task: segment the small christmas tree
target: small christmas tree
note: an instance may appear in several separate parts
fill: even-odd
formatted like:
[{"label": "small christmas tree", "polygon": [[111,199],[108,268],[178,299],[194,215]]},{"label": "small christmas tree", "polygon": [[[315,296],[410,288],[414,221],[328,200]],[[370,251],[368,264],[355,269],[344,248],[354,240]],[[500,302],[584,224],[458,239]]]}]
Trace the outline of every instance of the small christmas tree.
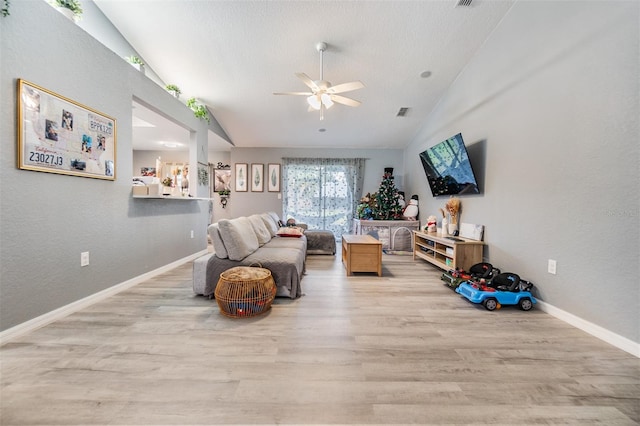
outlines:
[{"label": "small christmas tree", "polygon": [[397,220],[402,219],[402,208],[398,200],[398,192],[395,186],[394,180],[391,173],[385,172],[378,191],[375,196],[375,206],[373,214],[373,218],[377,220]]}]

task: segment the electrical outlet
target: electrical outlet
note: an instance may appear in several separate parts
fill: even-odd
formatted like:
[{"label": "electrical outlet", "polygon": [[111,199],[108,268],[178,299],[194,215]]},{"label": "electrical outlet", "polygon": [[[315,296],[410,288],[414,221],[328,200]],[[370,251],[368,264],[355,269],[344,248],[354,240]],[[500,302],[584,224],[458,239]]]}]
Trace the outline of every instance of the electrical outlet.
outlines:
[{"label": "electrical outlet", "polygon": [[556,274],[556,260],[550,259],[548,261],[548,273],[552,274]]},{"label": "electrical outlet", "polygon": [[278,200],[282,199],[282,194],[280,193],[277,194],[277,199],[280,199]]},{"label": "electrical outlet", "polygon": [[190,238],[193,239],[194,237],[194,232],[192,229],[190,232]]},{"label": "electrical outlet", "polygon": [[81,267],[88,266],[89,264],[89,252],[81,252]]}]

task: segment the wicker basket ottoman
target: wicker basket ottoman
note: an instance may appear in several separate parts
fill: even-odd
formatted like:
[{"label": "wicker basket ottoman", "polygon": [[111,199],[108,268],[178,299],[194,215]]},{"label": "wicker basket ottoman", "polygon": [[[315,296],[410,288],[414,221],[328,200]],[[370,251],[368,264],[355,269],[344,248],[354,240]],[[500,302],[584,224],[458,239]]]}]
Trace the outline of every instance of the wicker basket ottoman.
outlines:
[{"label": "wicker basket ottoman", "polygon": [[244,317],[250,317],[259,315],[269,310],[276,294],[276,285],[270,272],[267,268],[239,266],[228,269],[220,274],[220,278],[215,289],[215,297],[221,313],[226,316],[235,318]]}]

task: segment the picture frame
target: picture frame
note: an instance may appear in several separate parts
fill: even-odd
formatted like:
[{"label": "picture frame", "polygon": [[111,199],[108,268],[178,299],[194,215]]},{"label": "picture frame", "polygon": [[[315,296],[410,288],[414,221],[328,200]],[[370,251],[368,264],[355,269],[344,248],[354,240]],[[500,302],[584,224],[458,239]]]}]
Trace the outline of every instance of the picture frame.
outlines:
[{"label": "picture frame", "polygon": [[248,192],[248,183],[249,179],[248,170],[248,163],[235,163],[235,180],[234,178],[235,185],[235,192]]},{"label": "picture frame", "polygon": [[231,190],[231,169],[214,169],[215,176],[214,183],[214,192],[227,191]]},{"label": "picture frame", "polygon": [[277,163],[268,163],[267,182],[267,192],[280,192],[280,185],[281,165]]},{"label": "picture frame", "polygon": [[108,180],[116,180],[116,155],[117,133],[116,120],[108,115],[23,79],[18,79],[18,97],[17,101],[18,117],[18,169]]},{"label": "picture frame", "polygon": [[260,163],[251,163],[251,192],[264,192],[264,164]]},{"label": "picture frame", "polygon": [[156,168],[154,167],[141,167],[140,174],[140,176],[155,177],[156,175]]}]

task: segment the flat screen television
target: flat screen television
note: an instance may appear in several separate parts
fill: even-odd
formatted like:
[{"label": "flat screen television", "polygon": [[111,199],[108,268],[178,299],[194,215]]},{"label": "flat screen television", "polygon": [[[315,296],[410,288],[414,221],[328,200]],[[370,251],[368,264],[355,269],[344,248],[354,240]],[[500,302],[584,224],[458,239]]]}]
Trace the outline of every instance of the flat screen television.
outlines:
[{"label": "flat screen television", "polygon": [[431,191],[434,197],[439,196],[470,194],[476,194],[480,193],[476,180],[461,133],[458,134],[439,143],[419,154]]}]

